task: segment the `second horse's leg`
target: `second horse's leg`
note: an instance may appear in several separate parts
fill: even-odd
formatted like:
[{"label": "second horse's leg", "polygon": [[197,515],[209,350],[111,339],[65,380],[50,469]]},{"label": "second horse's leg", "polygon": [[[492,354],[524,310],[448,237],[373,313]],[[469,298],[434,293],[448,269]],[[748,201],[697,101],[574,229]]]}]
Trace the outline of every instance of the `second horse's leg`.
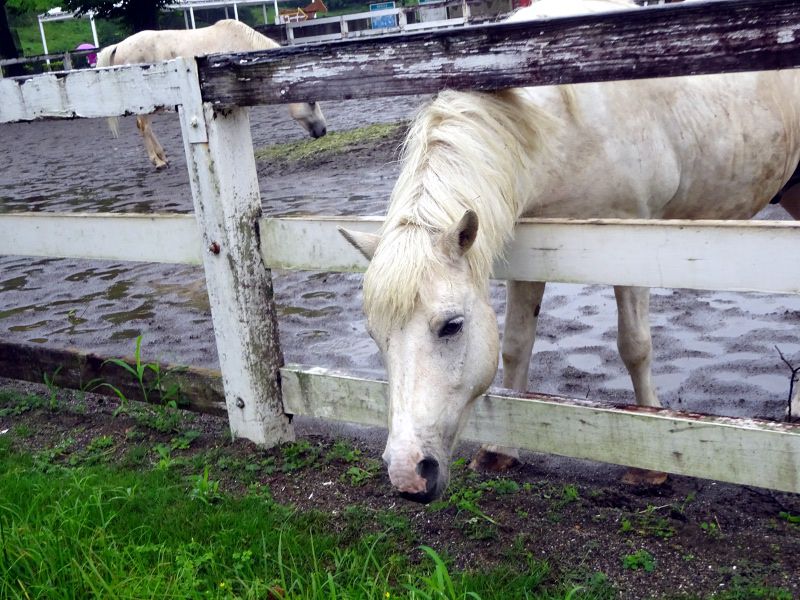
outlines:
[{"label": "second horse's leg", "polygon": [[158,170],[168,166],[168,162],[163,149],[155,135],[152,129],[150,116],[137,116],[137,127],[142,135],[146,151],[149,159]]}]

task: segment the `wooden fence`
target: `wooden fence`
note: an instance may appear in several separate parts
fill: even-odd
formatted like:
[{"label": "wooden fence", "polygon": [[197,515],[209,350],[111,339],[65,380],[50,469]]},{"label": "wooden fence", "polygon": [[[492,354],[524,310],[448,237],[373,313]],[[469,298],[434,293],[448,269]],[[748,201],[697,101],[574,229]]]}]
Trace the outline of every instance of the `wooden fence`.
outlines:
[{"label": "wooden fence", "polygon": [[[385,426],[387,385],[313,367],[281,366],[269,267],[358,271],[366,267],[362,258],[334,230],[338,223],[354,229],[375,230],[381,219],[263,219],[247,111],[242,107],[269,103],[417,94],[449,88],[490,90],[504,87],[800,67],[800,0],[724,0],[537,22],[505,24],[315,46],[171,61],[150,67],[135,66],[0,80],[0,122],[148,113],[178,105],[195,209],[194,216],[158,215],[0,214],[0,254],[79,257],[99,259],[204,263],[229,420],[233,435],[272,445],[294,437],[287,414],[299,414]],[[800,428],[788,424],[677,413],[668,410],[626,409],[534,394],[490,393],[478,401],[465,437],[535,450],[800,493]],[[531,221],[520,224],[509,260],[496,275],[518,279],[800,293],[800,261],[795,260],[800,224],[780,222]],[[682,251],[664,255],[651,249],[667,244]]]}]

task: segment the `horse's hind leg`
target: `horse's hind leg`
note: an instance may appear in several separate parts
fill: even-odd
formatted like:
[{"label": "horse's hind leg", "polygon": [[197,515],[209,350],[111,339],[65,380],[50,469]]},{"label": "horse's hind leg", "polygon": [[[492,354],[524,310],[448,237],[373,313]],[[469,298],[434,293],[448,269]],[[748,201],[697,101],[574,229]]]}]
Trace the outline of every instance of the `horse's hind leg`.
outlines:
[{"label": "horse's hind leg", "polygon": [[146,151],[149,159],[158,170],[168,166],[168,162],[163,149],[155,135],[152,129],[150,116],[137,116],[137,127],[142,135]]},{"label": "horse's hind leg", "polygon": [[[649,321],[649,304],[650,288],[615,286],[615,294],[618,310],[618,348],[622,359],[631,377],[638,406],[660,407],[660,405],[651,376],[652,344]],[[659,485],[664,483],[667,477],[666,473],[635,468],[629,468],[622,478],[624,483],[636,485]]]},{"label": "horse's hind leg", "polygon": [[[514,390],[523,391],[527,390],[529,366],[534,343],[541,303],[545,288],[545,282],[531,282],[507,281],[507,301],[506,316],[502,350],[503,370],[503,386]],[[473,459],[470,467],[477,470],[488,471],[503,471],[517,464],[519,460],[518,449],[489,445],[482,447]]]}]

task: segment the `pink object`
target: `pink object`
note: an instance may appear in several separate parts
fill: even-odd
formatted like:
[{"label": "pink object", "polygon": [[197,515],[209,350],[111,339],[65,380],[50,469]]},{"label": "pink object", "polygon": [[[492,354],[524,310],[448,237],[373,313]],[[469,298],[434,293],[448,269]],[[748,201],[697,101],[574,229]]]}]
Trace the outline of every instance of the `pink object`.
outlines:
[{"label": "pink object", "polygon": [[[97,57],[96,53],[91,53],[85,56],[90,67],[94,67],[96,65]],[[88,43],[81,43],[76,47],[76,51],[77,50],[95,49],[97,47],[92,44]]]}]

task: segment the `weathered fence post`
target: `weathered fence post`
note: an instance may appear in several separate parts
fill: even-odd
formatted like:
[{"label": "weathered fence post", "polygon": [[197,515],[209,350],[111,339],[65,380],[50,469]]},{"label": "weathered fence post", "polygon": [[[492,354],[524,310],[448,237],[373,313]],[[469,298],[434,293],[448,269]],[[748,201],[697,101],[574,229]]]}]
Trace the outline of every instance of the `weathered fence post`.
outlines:
[{"label": "weathered fence post", "polygon": [[189,68],[183,105],[179,109],[196,216],[205,247],[204,262],[210,304],[232,435],[270,446],[295,439],[293,429],[284,413],[278,377],[283,360],[279,344],[271,275],[261,259],[258,225],[262,210],[250,129],[248,108],[239,108],[216,111],[211,104],[200,103],[196,69]]}]

